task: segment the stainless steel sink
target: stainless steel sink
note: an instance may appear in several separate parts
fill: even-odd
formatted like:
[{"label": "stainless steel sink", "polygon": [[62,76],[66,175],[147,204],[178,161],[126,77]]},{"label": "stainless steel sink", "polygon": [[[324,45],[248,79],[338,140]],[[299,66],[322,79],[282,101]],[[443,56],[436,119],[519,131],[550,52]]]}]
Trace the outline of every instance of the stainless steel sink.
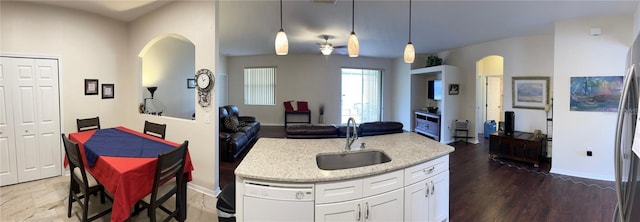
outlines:
[{"label": "stainless steel sink", "polygon": [[340,153],[324,154],[318,154],[316,157],[316,161],[319,168],[325,170],[332,170],[347,169],[352,168],[372,165],[384,163],[391,161],[391,160],[384,152],[372,150],[371,151],[355,152]]}]

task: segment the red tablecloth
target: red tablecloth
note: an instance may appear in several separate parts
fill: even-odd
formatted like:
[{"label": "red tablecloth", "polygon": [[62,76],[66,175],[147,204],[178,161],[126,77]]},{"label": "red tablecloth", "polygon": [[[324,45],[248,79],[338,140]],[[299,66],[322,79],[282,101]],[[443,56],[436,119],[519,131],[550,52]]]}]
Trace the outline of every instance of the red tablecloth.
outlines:
[{"label": "red tablecloth", "polygon": [[[114,199],[112,208],[111,221],[125,221],[130,215],[132,206],[139,200],[151,192],[153,185],[154,175],[157,162],[157,158],[141,158],[121,157],[99,156],[93,168],[85,167],[105,188],[108,192],[112,194]],[[85,166],[87,163],[83,144],[94,134],[95,130],[88,131],[69,134],[69,138],[79,144]],[[176,147],[180,145],[176,143],[151,136],[123,127],[116,127],[119,129],[129,133],[148,138],[171,145]],[[194,169],[188,152],[184,172],[188,174],[187,179],[191,182],[191,173]]]}]

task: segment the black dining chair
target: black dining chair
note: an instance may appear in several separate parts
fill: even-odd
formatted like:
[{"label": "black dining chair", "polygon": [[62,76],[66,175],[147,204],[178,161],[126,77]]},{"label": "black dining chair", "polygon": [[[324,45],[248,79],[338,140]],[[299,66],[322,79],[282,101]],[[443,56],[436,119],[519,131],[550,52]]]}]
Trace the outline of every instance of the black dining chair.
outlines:
[{"label": "black dining chair", "polygon": [[94,117],[96,118],[81,119],[77,119],[77,131],[79,132],[97,129],[100,129],[100,122],[99,117]]},{"label": "black dining chair", "polygon": [[165,139],[166,125],[167,124],[160,124],[147,121],[145,121],[144,128],[144,133],[150,135],[160,138]]},{"label": "black dining chair", "polygon": [[68,203],[68,217],[71,217],[72,206],[73,202],[77,202],[82,208],[82,221],[91,221],[99,218],[111,212],[111,208],[103,211],[89,218],[88,219],[88,214],[90,199],[90,195],[94,195],[100,192],[100,202],[104,204],[105,202],[105,191],[103,186],[90,174],[86,172],[80,152],[78,144],[68,139],[65,134],[61,134],[64,143],[65,153],[69,164],[70,176],[70,183]]},{"label": "black dining chair", "polygon": [[[162,221],[168,221],[173,218],[179,221],[184,221],[181,215],[187,207],[182,205],[186,197],[186,193],[183,192],[183,189],[186,184],[186,179],[183,172],[185,166],[188,141],[184,141],[178,148],[172,150],[158,155],[158,159],[155,174],[152,191],[138,203],[148,210],[147,214],[152,222],[156,222],[156,209],[160,209],[169,215],[169,216]],[[173,196],[175,196],[175,210],[172,211],[162,205]]]}]

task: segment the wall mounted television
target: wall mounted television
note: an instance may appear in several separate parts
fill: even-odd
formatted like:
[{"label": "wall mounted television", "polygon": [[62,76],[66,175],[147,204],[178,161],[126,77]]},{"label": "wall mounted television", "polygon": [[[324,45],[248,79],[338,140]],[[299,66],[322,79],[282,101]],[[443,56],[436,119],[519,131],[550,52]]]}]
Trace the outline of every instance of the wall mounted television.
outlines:
[{"label": "wall mounted television", "polygon": [[443,90],[442,85],[442,80],[429,80],[428,83],[428,99],[437,100],[442,100],[442,94]]}]

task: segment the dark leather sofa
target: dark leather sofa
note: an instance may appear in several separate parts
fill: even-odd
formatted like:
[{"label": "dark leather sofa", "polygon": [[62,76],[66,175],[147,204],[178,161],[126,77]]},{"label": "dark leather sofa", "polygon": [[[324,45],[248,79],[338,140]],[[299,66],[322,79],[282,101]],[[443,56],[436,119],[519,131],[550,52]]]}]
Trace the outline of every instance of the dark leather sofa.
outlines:
[{"label": "dark leather sofa", "polygon": [[[223,107],[219,107],[219,144],[220,160],[227,162],[233,162],[245,152],[249,150],[257,140],[259,138],[260,124],[253,116],[240,116],[237,106],[233,105],[228,105]],[[238,132],[225,126],[225,118],[229,118],[232,116],[236,116],[239,123]]]},{"label": "dark leather sofa", "polygon": [[[287,138],[303,139],[332,138],[346,137],[346,126],[337,127],[333,125],[293,125],[286,128]],[[360,124],[357,128],[358,136],[371,136],[395,133],[403,133],[403,124],[399,122],[385,121],[381,121],[379,122],[368,122]]]}]

